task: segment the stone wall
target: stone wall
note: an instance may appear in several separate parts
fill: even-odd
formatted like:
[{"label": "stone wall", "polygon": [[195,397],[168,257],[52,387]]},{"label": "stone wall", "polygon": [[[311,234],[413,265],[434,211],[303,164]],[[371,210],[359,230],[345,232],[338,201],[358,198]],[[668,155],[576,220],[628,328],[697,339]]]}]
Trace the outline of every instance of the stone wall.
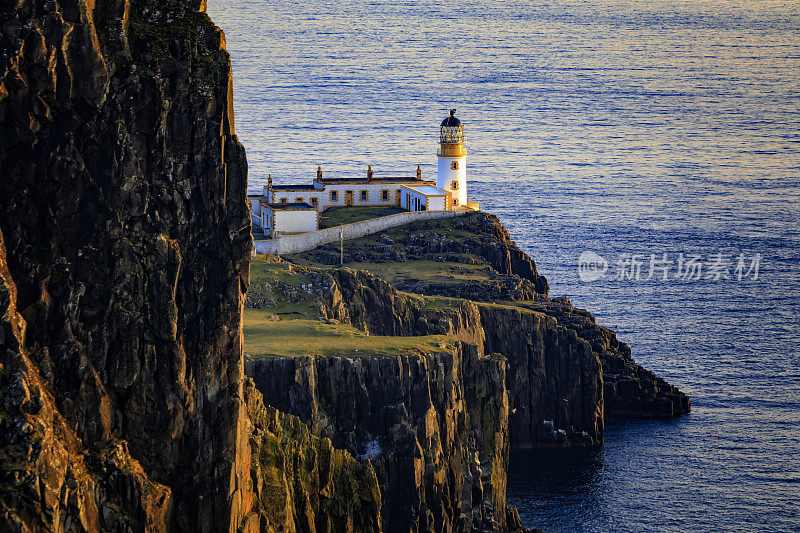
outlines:
[{"label": "stone wall", "polygon": [[422,220],[428,220],[446,218],[464,215],[468,211],[423,211],[402,213],[387,216],[301,234],[282,237],[278,239],[254,241],[255,252],[259,254],[282,255],[305,252],[325,244],[336,242],[340,239],[340,228],[343,232],[345,240],[360,238],[372,234],[394,227]]}]

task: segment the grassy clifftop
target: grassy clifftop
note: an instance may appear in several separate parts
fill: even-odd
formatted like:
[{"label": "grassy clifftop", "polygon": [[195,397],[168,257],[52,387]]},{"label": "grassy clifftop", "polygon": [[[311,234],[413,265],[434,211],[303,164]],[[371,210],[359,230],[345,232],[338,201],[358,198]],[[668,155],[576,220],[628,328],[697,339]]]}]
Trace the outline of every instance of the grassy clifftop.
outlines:
[{"label": "grassy clifftop", "polygon": [[537,274],[534,262],[518,249],[494,216],[476,213],[457,218],[414,223],[345,243],[345,268],[340,268],[337,244],[273,261],[260,256],[252,262],[244,330],[246,369],[268,404],[299,417],[316,436],[331,438],[333,445],[374,466],[381,492],[381,520],[384,531],[433,530],[515,530],[522,526],[514,511],[505,507],[505,481],[509,447],[595,445],[603,441],[604,415],[673,417],[688,410],[688,397],[633,361],[628,347],[584,310],[576,309],[565,299],[549,299],[546,280]]},{"label": "grassy clifftop", "polygon": [[323,309],[325,292],[331,285],[331,280],[323,273],[312,269],[295,267],[288,263],[272,262],[259,255],[251,264],[251,288],[248,295],[249,306],[244,312],[245,353],[247,357],[288,356],[318,355],[323,356],[362,357],[386,355],[393,356],[411,353],[431,353],[453,343],[445,335],[410,336],[385,336],[369,335],[350,324],[327,318]]}]

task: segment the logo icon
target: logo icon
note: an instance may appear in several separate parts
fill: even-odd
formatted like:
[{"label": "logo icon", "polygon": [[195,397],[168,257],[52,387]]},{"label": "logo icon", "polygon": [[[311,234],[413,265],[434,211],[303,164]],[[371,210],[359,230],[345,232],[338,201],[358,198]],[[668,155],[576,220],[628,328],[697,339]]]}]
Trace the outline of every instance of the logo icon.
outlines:
[{"label": "logo icon", "polygon": [[583,251],[578,258],[578,273],[579,277],[582,282],[591,282],[599,280],[603,278],[609,266],[608,261],[598,254],[592,251]]}]

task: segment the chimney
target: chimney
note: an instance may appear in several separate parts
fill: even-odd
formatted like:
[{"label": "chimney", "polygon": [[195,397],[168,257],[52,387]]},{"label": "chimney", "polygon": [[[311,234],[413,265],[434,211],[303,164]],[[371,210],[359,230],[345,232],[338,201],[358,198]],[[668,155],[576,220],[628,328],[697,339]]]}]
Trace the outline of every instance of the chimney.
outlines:
[{"label": "chimney", "polygon": [[322,179],[322,173],[321,166],[318,166],[317,171],[317,179],[320,180]]},{"label": "chimney", "polygon": [[373,179],[373,171],[371,167],[371,165],[368,166],[367,177],[368,181],[372,181]]},{"label": "chimney", "polygon": [[262,186],[262,194],[265,196],[270,197],[272,193],[272,181],[271,174],[269,174],[268,177],[268,181],[266,186]]},{"label": "chimney", "polygon": [[421,181],[422,179],[422,175],[420,165],[418,165],[416,171],[416,177],[418,181]]}]

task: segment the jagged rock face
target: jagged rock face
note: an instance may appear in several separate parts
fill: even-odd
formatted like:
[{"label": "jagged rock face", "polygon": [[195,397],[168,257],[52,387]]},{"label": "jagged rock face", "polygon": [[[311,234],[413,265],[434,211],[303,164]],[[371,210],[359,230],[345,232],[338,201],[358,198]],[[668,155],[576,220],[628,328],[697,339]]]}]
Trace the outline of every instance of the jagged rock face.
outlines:
[{"label": "jagged rock face", "polygon": [[335,445],[367,459],[375,466],[383,499],[382,523],[385,531],[426,531],[503,530],[507,527],[505,500],[506,472],[508,460],[508,402],[505,386],[504,359],[479,357],[476,345],[459,343],[438,353],[351,359],[336,357],[267,358],[247,361],[247,372],[265,394],[265,402],[306,420],[316,435],[330,438]]},{"label": "jagged rock face", "polygon": [[600,360],[589,344],[571,329],[545,314],[518,307],[454,300],[449,307],[426,307],[427,300],[418,296],[400,293],[384,282],[365,272],[340,269],[328,272],[332,278],[323,310],[326,316],[350,323],[371,334],[408,336],[442,334],[477,345],[480,354],[500,353],[507,359],[508,369],[506,382],[511,404],[510,439],[513,445],[521,447],[583,445],[599,444],[603,441],[604,413],[604,380]]},{"label": "jagged rock face", "polygon": [[[358,461],[351,454],[333,447],[330,439],[316,436],[296,417],[264,405],[261,394],[256,390],[251,380],[246,380],[244,391],[249,417],[254,426],[250,441],[252,448],[251,474],[253,479],[254,511],[245,520],[242,529],[253,531],[283,531],[287,532],[328,531],[380,532],[381,495],[375,471],[369,461]],[[274,382],[266,389],[271,391]]]},{"label": "jagged rock face", "polygon": [[222,34],[200,10],[200,2],[59,1],[6,3],[0,10],[0,169],[0,233],[4,268],[0,438],[2,481],[0,507],[4,520],[25,522],[34,529],[151,529],[224,530],[237,527],[249,478],[247,414],[242,401],[241,308],[247,283],[251,241],[246,203],[246,163],[243,149],[234,136],[230,63]]},{"label": "jagged rock face", "polygon": [[[374,236],[378,242],[410,245],[412,251],[407,254],[408,258],[464,262],[468,254],[479,256],[495,270],[492,279],[459,283],[436,283],[410,276],[395,283],[398,289],[415,293],[468,299],[477,302],[508,301],[519,307],[548,315],[556,319],[558,326],[574,331],[579,339],[586,341],[601,364],[603,377],[603,415],[610,418],[669,418],[688,413],[691,407],[689,398],[677,388],[635,362],[628,345],[618,340],[614,332],[599,325],[588,311],[576,308],[565,298],[547,298],[547,280],[538,275],[534,262],[511,242],[506,231],[494,216],[483,213],[475,213],[458,218],[453,231],[445,229],[445,221],[422,221],[411,225],[405,235],[395,230],[391,239],[386,232]],[[530,440],[532,435],[554,434],[554,442],[601,442],[602,423],[590,423],[589,419],[571,428],[548,418],[546,428],[541,421],[519,428],[517,422],[528,418],[520,413],[531,411],[532,405],[527,399],[519,405],[512,398],[512,410],[517,410],[511,421],[512,443],[521,444]],[[527,327],[519,323],[520,330],[504,328],[504,335],[496,335],[496,341],[485,347],[488,352],[496,350],[510,358],[509,390],[518,390],[523,397],[529,398],[527,371],[513,372],[515,362],[528,368],[529,355],[524,351],[532,344],[519,345],[512,342],[520,334],[524,336]],[[534,373],[533,382],[555,380],[544,390],[553,391],[562,378],[553,366],[548,373],[535,362],[530,367]],[[356,289],[348,291],[369,310],[379,308]],[[360,260],[381,262],[381,253],[379,245],[373,253]],[[397,320],[384,310],[375,313],[394,325]],[[326,251],[310,252],[311,263],[325,257]],[[368,247],[351,244],[350,249],[363,254]],[[574,354],[588,363],[582,348],[575,348]],[[563,406],[569,410],[575,409],[576,398],[572,398]],[[430,239],[430,249],[424,249],[420,243],[425,239]],[[582,434],[585,430],[592,439],[586,440]],[[565,353],[565,361],[573,360]],[[428,315],[425,320],[436,320]],[[568,384],[572,378],[564,378]]]},{"label": "jagged rock face", "polygon": [[394,287],[364,271],[355,271],[347,269],[326,271],[325,277],[330,277],[330,281],[321,281],[327,288],[321,310],[323,316],[351,324],[361,330],[373,335],[410,336],[445,334],[461,340],[479,342],[483,340],[477,309],[470,301],[453,302],[453,308],[442,309],[426,308],[427,300],[421,297],[398,292]]},{"label": "jagged rock face", "polygon": [[0,234],[0,343],[3,349],[0,370],[0,474],[0,526],[5,531],[52,530],[82,530],[95,531],[101,528],[164,531],[169,520],[172,506],[172,493],[168,487],[151,481],[139,463],[132,458],[125,441],[111,440],[97,444],[89,455],[71,421],[62,416],[56,400],[24,345],[26,322],[16,309],[17,291],[6,262],[6,249]]},{"label": "jagged rock face", "polygon": [[608,418],[670,418],[690,412],[691,407],[689,398],[677,388],[636,363],[631,356],[631,349],[627,344],[617,339],[615,332],[597,324],[594,317],[586,310],[576,308],[564,297],[545,302],[532,302],[528,306],[532,309],[545,313],[557,319],[559,324],[576,332],[579,337],[587,341],[602,364],[605,413]]},{"label": "jagged rock face", "polygon": [[507,358],[509,365],[507,384],[511,398],[512,414],[510,422],[512,444],[519,447],[542,446],[590,445],[602,443],[603,437],[603,376],[600,362],[587,343],[579,338],[573,331],[558,325],[555,320],[542,314],[527,312],[518,308],[483,305],[479,305],[481,326],[485,333],[485,351],[501,353]]}]

